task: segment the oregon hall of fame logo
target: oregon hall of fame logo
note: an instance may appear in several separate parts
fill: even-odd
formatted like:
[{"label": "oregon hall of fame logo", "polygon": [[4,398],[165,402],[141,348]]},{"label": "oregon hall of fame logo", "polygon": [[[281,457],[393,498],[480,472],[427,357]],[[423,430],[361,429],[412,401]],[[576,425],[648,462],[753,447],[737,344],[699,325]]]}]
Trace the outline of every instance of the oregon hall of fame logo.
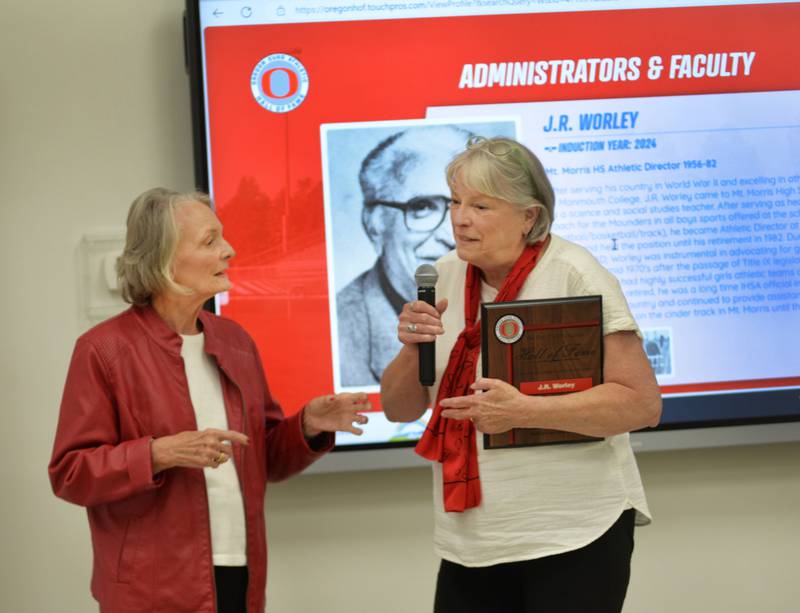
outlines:
[{"label": "oregon hall of fame logo", "polygon": [[520,339],[524,330],[523,322],[517,315],[510,314],[502,317],[495,323],[495,334],[497,339],[503,343],[510,344],[514,343]]},{"label": "oregon hall of fame logo", "polygon": [[251,90],[255,99],[263,108],[276,113],[285,113],[296,109],[307,96],[309,84],[308,74],[302,63],[294,57],[286,54],[278,53],[263,58],[255,67],[251,75]]}]

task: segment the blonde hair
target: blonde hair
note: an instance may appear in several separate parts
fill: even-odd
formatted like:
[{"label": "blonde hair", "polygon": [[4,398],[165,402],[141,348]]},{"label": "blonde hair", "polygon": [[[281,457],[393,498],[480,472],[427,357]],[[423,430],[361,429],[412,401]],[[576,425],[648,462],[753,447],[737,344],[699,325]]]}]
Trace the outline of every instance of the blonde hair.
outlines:
[{"label": "blonde hair", "polygon": [[158,187],[144,192],[133,201],[128,213],[126,239],[123,252],[116,262],[116,268],[121,294],[126,302],[138,305],[148,304],[152,298],[168,289],[181,293],[187,293],[188,289],[175,282],[171,270],[180,235],[174,213],[179,205],[188,202],[199,202],[211,207],[210,196],[199,192],[182,193]]},{"label": "blonde hair", "polygon": [[466,150],[453,159],[447,167],[446,174],[448,184],[453,190],[456,179],[464,186],[473,191],[508,202],[524,210],[537,208],[540,212],[526,239],[529,244],[533,244],[547,237],[554,219],[555,193],[540,161],[527,147],[512,139],[500,137],[492,138],[474,137],[469,140]]}]

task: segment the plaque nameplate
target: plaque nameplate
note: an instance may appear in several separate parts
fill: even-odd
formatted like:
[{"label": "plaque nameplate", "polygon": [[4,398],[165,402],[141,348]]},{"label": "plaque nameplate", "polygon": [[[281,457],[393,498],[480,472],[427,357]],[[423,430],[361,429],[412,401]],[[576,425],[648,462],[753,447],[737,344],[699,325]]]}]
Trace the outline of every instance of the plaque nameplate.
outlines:
[{"label": "plaque nameplate", "polygon": [[[602,333],[602,296],[579,297],[481,304],[482,332],[482,376],[504,380],[528,395],[564,394],[584,390],[602,383],[603,338]],[[484,448],[491,449],[565,443],[598,441],[602,439],[564,431],[535,428],[516,428],[507,432],[484,435]]]}]

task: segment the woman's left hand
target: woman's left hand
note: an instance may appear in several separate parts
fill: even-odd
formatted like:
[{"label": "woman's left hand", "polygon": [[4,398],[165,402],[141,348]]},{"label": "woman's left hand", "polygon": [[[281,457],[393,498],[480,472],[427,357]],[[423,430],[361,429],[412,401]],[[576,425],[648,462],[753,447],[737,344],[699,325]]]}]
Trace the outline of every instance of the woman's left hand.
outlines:
[{"label": "woman's left hand", "polygon": [[440,402],[443,408],[441,415],[446,418],[464,420],[468,419],[472,421],[478,431],[489,434],[502,433],[517,427],[514,422],[520,418],[524,411],[526,397],[513,386],[501,380],[486,378],[480,378],[470,388],[481,392],[471,395],[444,399]]},{"label": "woman's left hand", "polygon": [[304,435],[308,438],[312,438],[323,432],[344,431],[359,435],[364,431],[352,424],[365,425],[368,421],[368,417],[359,413],[370,410],[371,406],[365,393],[342,393],[314,398],[305,407],[302,421]]}]

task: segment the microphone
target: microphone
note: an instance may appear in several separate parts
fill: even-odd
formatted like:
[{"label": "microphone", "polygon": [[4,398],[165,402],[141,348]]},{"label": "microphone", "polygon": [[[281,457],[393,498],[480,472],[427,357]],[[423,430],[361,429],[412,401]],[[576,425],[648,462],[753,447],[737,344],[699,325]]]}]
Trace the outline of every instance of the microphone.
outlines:
[{"label": "microphone", "polygon": [[[435,285],[438,278],[438,274],[434,266],[430,264],[422,264],[416,269],[415,278],[418,288],[418,299],[435,307]],[[419,380],[421,385],[426,386],[432,386],[435,381],[435,342],[427,342],[419,343]]]}]

